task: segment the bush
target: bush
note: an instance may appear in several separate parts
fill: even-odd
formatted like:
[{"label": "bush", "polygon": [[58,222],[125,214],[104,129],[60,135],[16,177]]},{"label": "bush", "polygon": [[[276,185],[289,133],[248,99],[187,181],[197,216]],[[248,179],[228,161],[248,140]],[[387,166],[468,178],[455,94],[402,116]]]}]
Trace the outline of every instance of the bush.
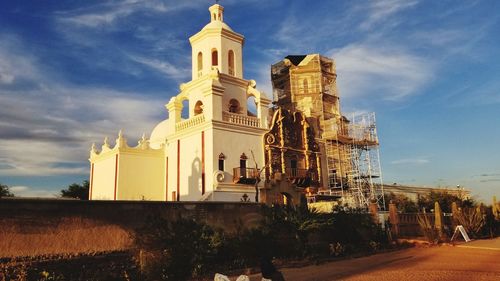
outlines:
[{"label": "bush", "polygon": [[277,206],[263,208],[263,220],[258,228],[247,229],[242,227],[236,233],[230,234],[212,228],[205,224],[186,219],[179,219],[173,222],[159,218],[149,219],[146,227],[137,233],[137,244],[142,251],[142,257],[147,256],[155,262],[143,264],[146,279],[155,280],[185,280],[189,278],[198,277],[214,271],[225,271],[259,265],[259,261],[275,258],[288,259],[304,258],[308,257],[314,259],[324,257],[346,255],[361,251],[376,251],[387,243],[384,232],[372,220],[370,214],[356,210],[336,209],[334,213],[324,214],[309,211],[307,208],[296,208]]},{"label": "bush", "polygon": [[446,191],[440,192],[431,191],[427,196],[421,197],[418,200],[418,205],[419,209],[425,208],[428,211],[434,209],[435,202],[438,202],[442,209],[443,213],[451,213],[451,206],[453,202],[458,202],[458,205],[462,207],[472,207],[477,204],[471,199],[463,200],[459,197],[455,195],[447,193]]},{"label": "bush", "polygon": [[428,216],[424,213],[425,214],[418,214],[417,217],[418,222],[423,235],[424,235],[428,242],[435,244],[439,242],[440,240],[440,236],[439,232],[431,222],[431,221]]},{"label": "bush", "polygon": [[463,225],[468,234],[473,238],[478,238],[485,224],[485,219],[479,207],[477,208],[463,208],[456,214],[457,218],[458,224]]},{"label": "bush", "polygon": [[136,239],[138,247],[150,255],[154,261],[145,268],[145,278],[153,280],[185,280],[192,277],[200,276],[207,272],[210,266],[217,255],[217,251],[221,243],[221,235],[206,224],[197,223],[193,220],[185,219],[179,219],[173,222],[160,218],[149,219],[145,228],[138,232]]},{"label": "bush", "polygon": [[492,238],[498,236],[500,236],[500,219],[496,218],[492,208],[490,207],[486,207],[488,208],[483,208],[485,223],[481,233],[483,237],[488,237]]},{"label": "bush", "polygon": [[354,252],[372,250],[375,242],[378,245],[386,244],[387,240],[385,234],[379,226],[373,222],[371,215],[360,210],[339,208],[335,209],[333,213],[319,213],[303,208],[294,209],[294,208],[276,206],[268,208],[265,212],[265,219],[262,227],[265,232],[273,242],[272,252],[275,257],[289,258],[318,257],[331,255],[334,248],[333,255],[345,254],[349,254]]}]

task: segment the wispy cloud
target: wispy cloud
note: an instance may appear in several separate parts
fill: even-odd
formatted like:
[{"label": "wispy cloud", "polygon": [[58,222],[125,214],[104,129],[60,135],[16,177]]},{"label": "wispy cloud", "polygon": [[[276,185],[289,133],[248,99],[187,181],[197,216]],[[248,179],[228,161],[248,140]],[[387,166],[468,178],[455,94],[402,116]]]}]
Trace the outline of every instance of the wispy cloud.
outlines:
[{"label": "wispy cloud", "polygon": [[423,158],[405,158],[407,159],[403,159],[395,160],[391,161],[390,163],[394,165],[420,165],[429,163],[431,162],[427,159]]},{"label": "wispy cloud", "polygon": [[104,25],[110,25],[121,19],[138,12],[152,11],[153,12],[163,13],[169,10],[169,8],[163,1],[155,0],[144,1],[138,0],[126,0],[128,1],[109,2],[100,4],[82,9],[71,11],[60,12],[61,17],[60,20],[80,26],[93,28],[100,27]]},{"label": "wispy cloud", "polygon": [[420,89],[428,82],[433,72],[433,64],[425,59],[406,51],[402,48],[378,47],[374,47],[374,44],[352,44],[343,48],[329,52],[329,55],[336,58],[337,68],[339,75],[338,83],[343,97],[351,98],[354,97],[361,97],[382,98],[388,100],[396,101],[412,95],[418,94]]},{"label": "wispy cloud", "polygon": [[375,1],[370,1],[371,4],[368,9],[368,16],[365,21],[360,24],[360,28],[364,30],[373,29],[377,23],[383,22],[388,20],[392,16],[404,10],[412,7],[416,5],[419,1],[403,0],[377,0]]},{"label": "wispy cloud", "polygon": [[173,78],[178,78],[187,79],[190,75],[190,69],[175,66],[166,61],[163,61],[158,59],[150,58],[139,56],[129,56],[130,59],[136,62],[147,66],[153,69],[169,76]]},{"label": "wispy cloud", "polygon": [[500,173],[482,173],[484,174],[474,175],[472,176],[474,177],[491,177],[500,176]]},{"label": "wispy cloud", "polygon": [[484,179],[479,181],[482,182],[484,183],[487,182],[500,182],[500,178],[492,178],[490,179]]},{"label": "wispy cloud", "polygon": [[20,44],[17,36],[9,34],[0,34],[0,86],[3,85],[3,86],[13,84],[16,80],[21,81],[24,79],[35,79],[40,75],[33,66],[34,59],[31,54],[22,52],[15,47]]},{"label": "wispy cloud", "polygon": [[1,157],[0,176],[46,176],[89,173],[86,161],[91,142],[101,140],[107,135],[114,134],[122,127],[126,134],[137,139],[144,131],[149,132],[164,114],[164,100],[153,97],[146,99],[139,94],[89,86],[78,86],[54,79],[52,75],[40,70],[37,60],[24,51],[22,44],[12,43],[8,46],[0,44],[0,61],[5,68],[15,79],[10,85],[0,85],[0,104],[5,105],[0,112],[0,153]]}]

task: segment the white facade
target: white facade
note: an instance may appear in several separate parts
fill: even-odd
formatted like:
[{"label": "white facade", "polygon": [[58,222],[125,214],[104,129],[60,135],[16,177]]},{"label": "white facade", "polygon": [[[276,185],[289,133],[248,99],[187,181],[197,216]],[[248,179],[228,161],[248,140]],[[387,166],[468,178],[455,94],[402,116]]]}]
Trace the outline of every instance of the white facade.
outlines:
[{"label": "white facade", "polygon": [[[199,32],[190,38],[192,50],[192,80],[180,86],[180,92],[165,105],[170,117],[159,123],[152,132],[149,140],[143,139],[136,148],[128,147],[121,133],[113,149],[105,142],[100,153],[93,147],[90,158],[91,166],[91,186],[90,199],[181,201],[213,200],[218,201],[239,201],[249,197],[252,201],[255,195],[254,185],[243,179],[251,179],[255,177],[255,164],[259,169],[264,166],[263,135],[268,131],[268,109],[270,101],[264,94],[256,89],[255,81],[243,79],[243,70],[242,49],[244,37],[231,29],[223,20],[223,7],[217,4],[209,8],[211,21]],[[247,101],[251,96],[255,99],[257,107],[257,116],[248,113]],[[188,119],[182,119],[183,103],[186,99],[189,103],[189,115]]]}]

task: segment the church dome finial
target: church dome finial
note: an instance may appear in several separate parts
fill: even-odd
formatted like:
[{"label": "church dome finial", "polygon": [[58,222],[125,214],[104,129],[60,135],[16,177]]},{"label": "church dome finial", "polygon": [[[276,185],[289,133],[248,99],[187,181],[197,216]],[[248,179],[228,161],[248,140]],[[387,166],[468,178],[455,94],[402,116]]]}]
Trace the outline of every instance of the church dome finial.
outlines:
[{"label": "church dome finial", "polygon": [[211,18],[211,22],[215,21],[219,21],[223,22],[223,15],[224,7],[218,4],[218,1],[216,1],[216,4],[215,4],[210,7],[209,8]]}]

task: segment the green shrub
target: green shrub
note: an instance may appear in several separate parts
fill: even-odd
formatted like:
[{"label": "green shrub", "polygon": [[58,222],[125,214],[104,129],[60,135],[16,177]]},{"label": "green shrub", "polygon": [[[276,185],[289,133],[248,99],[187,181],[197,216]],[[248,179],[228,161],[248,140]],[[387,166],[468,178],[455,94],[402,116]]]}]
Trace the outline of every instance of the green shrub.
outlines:
[{"label": "green shrub", "polygon": [[204,275],[211,272],[258,266],[259,261],[273,258],[294,259],[308,257],[314,259],[323,257],[348,255],[360,251],[376,251],[383,247],[387,241],[385,234],[378,225],[374,223],[370,214],[357,210],[336,209],[334,213],[327,214],[313,212],[305,208],[295,208],[279,206],[263,207],[263,219],[259,227],[250,229],[242,227],[235,233],[229,234],[219,230],[215,230],[207,225],[187,219],[179,219],[173,222],[159,218],[151,219],[143,230],[138,232],[136,239],[138,247],[148,254],[153,262],[146,262],[143,268],[147,279],[154,280],[183,280]]},{"label": "green shrub", "polygon": [[221,246],[221,235],[206,224],[197,223],[193,220],[185,219],[179,219],[175,221],[170,221],[160,218],[149,219],[145,228],[138,232],[136,239],[138,247],[142,250],[151,254],[153,262],[146,267],[145,274],[148,279],[157,280],[185,280],[192,277],[200,276],[209,271],[209,267],[217,257],[218,250]]}]

